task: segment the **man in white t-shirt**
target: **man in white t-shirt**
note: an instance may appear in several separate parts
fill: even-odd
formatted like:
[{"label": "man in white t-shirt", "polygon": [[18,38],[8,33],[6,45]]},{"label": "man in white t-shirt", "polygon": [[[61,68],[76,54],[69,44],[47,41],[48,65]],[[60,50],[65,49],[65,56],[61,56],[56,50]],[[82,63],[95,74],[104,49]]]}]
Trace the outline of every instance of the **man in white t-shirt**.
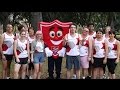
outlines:
[{"label": "man in white t-shirt", "polygon": [[65,47],[66,45],[66,61],[67,75],[67,79],[70,79],[71,78],[71,74],[70,76],[72,67],[74,64],[74,69],[76,74],[76,78],[79,79],[80,77],[80,66],[79,61],[80,57],[79,53],[80,55],[79,50],[79,35],[80,34],[76,33],[77,28],[75,24],[71,24],[73,25],[70,25],[70,29],[69,33],[65,35],[64,42]]}]

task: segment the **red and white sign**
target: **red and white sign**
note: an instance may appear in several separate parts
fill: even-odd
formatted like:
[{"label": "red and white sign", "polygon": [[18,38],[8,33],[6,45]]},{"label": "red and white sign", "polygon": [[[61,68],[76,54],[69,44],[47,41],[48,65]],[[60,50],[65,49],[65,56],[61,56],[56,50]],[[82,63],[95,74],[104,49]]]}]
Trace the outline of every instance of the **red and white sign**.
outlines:
[{"label": "red and white sign", "polygon": [[41,30],[43,34],[43,39],[45,43],[49,48],[51,50],[54,52],[53,55],[54,58],[57,58],[58,57],[58,53],[57,52],[62,49],[63,46],[62,45],[63,38],[68,32],[69,34],[69,26],[73,23],[71,22],[60,22],[59,20],[55,20],[51,22],[39,22],[38,25],[39,30]]}]

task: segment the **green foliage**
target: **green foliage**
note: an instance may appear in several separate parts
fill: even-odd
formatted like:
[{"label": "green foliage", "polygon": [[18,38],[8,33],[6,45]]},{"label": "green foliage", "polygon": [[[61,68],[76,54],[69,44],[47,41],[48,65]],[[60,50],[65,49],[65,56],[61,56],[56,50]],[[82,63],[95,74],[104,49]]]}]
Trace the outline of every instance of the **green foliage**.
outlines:
[{"label": "green foliage", "polygon": [[[119,31],[120,25],[120,12],[42,12],[42,15],[43,21],[50,22],[56,19],[57,19],[63,22],[73,22],[82,26],[88,24],[86,23],[93,22],[95,24],[95,28],[102,28],[108,25],[112,26],[113,29],[117,31]],[[13,13],[14,14],[14,18],[13,23],[16,24],[17,24],[16,21],[15,17],[18,15],[22,16],[21,17],[21,19],[24,18],[26,18],[30,24],[33,21],[30,21],[32,17],[31,12],[1,12],[0,17],[0,22],[4,24],[5,21],[10,13]]]},{"label": "green foliage", "polygon": [[55,19],[59,19],[61,21],[71,21],[76,23],[77,24],[83,25],[81,26],[88,24],[86,23],[93,22],[95,24],[96,28],[98,28],[102,27],[102,28],[108,25],[112,25],[112,23],[113,21],[115,25],[113,25],[117,28],[118,28],[117,25],[118,25],[120,26],[119,24],[120,20],[120,15],[119,15],[120,13],[114,12],[43,12],[43,20],[46,21],[51,21]]}]

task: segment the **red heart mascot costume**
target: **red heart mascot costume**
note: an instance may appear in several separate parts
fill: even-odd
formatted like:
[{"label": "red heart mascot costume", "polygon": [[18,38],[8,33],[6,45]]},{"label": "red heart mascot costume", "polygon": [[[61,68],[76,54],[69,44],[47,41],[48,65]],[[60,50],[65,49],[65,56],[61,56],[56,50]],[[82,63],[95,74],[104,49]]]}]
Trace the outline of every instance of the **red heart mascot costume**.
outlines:
[{"label": "red heart mascot costume", "polygon": [[56,79],[60,79],[61,70],[62,58],[63,58],[65,54],[65,50],[66,50],[63,46],[63,38],[68,32],[69,34],[69,26],[73,23],[71,22],[60,22],[59,20],[55,20],[52,22],[39,22],[39,29],[42,31],[43,35],[43,39],[45,43],[45,51],[46,55],[48,58],[48,71],[49,75],[48,79],[54,79],[54,75],[53,77],[54,71],[54,67],[55,65]]}]

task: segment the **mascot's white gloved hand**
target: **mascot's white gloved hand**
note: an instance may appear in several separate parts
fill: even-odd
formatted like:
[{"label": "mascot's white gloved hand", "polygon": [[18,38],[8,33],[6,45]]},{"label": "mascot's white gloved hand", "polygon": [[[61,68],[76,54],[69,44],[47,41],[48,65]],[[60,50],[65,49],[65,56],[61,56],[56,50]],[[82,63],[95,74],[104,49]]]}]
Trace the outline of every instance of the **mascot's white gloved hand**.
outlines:
[{"label": "mascot's white gloved hand", "polygon": [[60,57],[64,57],[65,56],[66,48],[63,47],[62,49],[57,52],[58,53]]},{"label": "mascot's white gloved hand", "polygon": [[46,49],[45,47],[45,52],[47,57],[51,57],[53,53],[48,47]]}]

